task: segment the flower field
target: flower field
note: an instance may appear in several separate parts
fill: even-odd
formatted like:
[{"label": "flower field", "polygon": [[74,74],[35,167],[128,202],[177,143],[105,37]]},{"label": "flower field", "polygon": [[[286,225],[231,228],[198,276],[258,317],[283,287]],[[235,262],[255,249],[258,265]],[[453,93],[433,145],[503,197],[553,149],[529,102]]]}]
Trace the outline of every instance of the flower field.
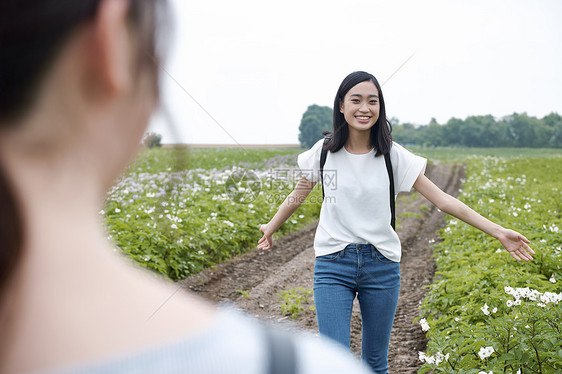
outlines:
[{"label": "flower field", "polygon": [[[296,156],[300,150],[234,149],[209,149],[201,150],[151,149],[144,152],[108,194],[106,205],[102,212],[108,228],[108,234],[122,251],[138,263],[171,279],[178,280],[254,248],[261,234],[258,230],[260,224],[268,222],[301,174],[296,169]],[[316,188],[307,202],[293,216],[279,231],[279,236],[296,230],[318,218],[320,204],[321,194]]]},{"label": "flower field", "polygon": [[441,234],[443,241],[435,246],[436,277],[423,303],[419,324],[430,340],[426,352],[420,352],[419,359],[425,363],[420,372],[467,373],[562,373],[562,158],[514,158],[475,157],[467,159],[467,176],[460,199],[480,213],[503,226],[517,230],[531,240],[531,246],[535,251],[534,262],[518,263],[503,249],[498,241],[453,218]]},{"label": "flower field", "polygon": [[[536,253],[532,263],[518,263],[502,249],[498,241],[453,218],[441,233],[442,241],[435,245],[436,275],[423,303],[418,323],[430,340],[426,352],[419,352],[419,358],[424,364],[419,372],[468,373],[562,373],[562,165],[562,155],[544,159],[536,150],[527,156],[524,150],[502,150],[503,157],[490,157],[494,150],[478,150],[479,157],[468,156],[475,150],[415,149],[416,153],[428,156],[431,160],[460,161],[467,163],[467,178],[459,198],[479,212],[505,227],[516,229],[529,238]],[[145,151],[108,193],[106,205],[101,214],[107,225],[108,234],[122,251],[136,262],[172,280],[179,280],[254,248],[261,235],[257,228],[271,218],[300,175],[296,167],[296,155],[302,150],[234,149],[198,149],[192,150],[152,149]],[[279,231],[277,235],[284,235],[318,219],[321,193],[317,187],[309,198]]]}]

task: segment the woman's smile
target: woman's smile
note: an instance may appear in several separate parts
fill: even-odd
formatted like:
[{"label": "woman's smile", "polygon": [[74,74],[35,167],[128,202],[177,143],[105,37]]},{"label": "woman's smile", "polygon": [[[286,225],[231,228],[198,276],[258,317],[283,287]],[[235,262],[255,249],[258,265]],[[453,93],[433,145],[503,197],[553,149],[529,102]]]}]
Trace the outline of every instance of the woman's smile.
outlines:
[{"label": "woman's smile", "polygon": [[357,115],[359,116],[355,116],[355,117],[359,123],[364,124],[368,124],[371,120],[372,116]]}]

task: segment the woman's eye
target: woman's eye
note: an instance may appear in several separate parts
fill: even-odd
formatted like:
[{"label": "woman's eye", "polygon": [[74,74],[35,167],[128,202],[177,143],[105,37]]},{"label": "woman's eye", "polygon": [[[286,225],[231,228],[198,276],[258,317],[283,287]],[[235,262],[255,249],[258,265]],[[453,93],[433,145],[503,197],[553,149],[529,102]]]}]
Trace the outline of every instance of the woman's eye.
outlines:
[{"label": "woman's eye", "polygon": [[359,100],[357,99],[352,99],[350,100],[354,103],[359,103]]}]

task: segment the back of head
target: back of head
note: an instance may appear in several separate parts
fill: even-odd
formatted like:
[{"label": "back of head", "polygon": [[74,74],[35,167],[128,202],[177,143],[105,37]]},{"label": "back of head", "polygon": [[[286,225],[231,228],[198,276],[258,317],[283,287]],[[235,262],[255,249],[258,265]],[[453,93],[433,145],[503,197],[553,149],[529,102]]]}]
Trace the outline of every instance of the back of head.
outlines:
[{"label": "back of head", "polygon": [[[46,74],[52,66],[58,55],[75,31],[94,20],[102,2],[111,0],[81,0],[77,1],[59,0],[0,0],[0,80],[0,136],[6,131],[17,125],[19,119],[24,118],[33,108]],[[0,244],[0,297],[3,292],[7,282],[21,256],[25,233],[17,199],[5,170],[2,159],[0,159]],[[155,90],[157,90],[157,70],[158,60],[156,51],[155,28],[157,21],[157,10],[164,0],[128,0],[128,11],[127,20],[138,48],[136,59],[138,70],[148,68],[153,77]]]}]

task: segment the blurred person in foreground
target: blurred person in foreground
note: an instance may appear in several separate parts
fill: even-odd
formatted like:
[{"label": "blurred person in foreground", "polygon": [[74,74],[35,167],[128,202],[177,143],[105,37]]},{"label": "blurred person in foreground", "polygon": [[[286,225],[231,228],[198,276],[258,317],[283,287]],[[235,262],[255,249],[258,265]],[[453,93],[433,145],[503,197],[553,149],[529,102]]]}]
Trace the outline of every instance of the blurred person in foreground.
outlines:
[{"label": "blurred person in foreground", "polygon": [[150,116],[158,102],[158,61],[156,29],[163,0],[0,0],[0,373],[60,372],[99,373],[123,372],[186,373],[290,373],[367,372],[360,362],[329,342],[305,334],[291,335],[261,324],[230,309],[218,309],[189,294],[175,295],[175,287],[150,275],[119,256],[107,238],[98,213],[103,206],[106,191],[136,154]]}]

